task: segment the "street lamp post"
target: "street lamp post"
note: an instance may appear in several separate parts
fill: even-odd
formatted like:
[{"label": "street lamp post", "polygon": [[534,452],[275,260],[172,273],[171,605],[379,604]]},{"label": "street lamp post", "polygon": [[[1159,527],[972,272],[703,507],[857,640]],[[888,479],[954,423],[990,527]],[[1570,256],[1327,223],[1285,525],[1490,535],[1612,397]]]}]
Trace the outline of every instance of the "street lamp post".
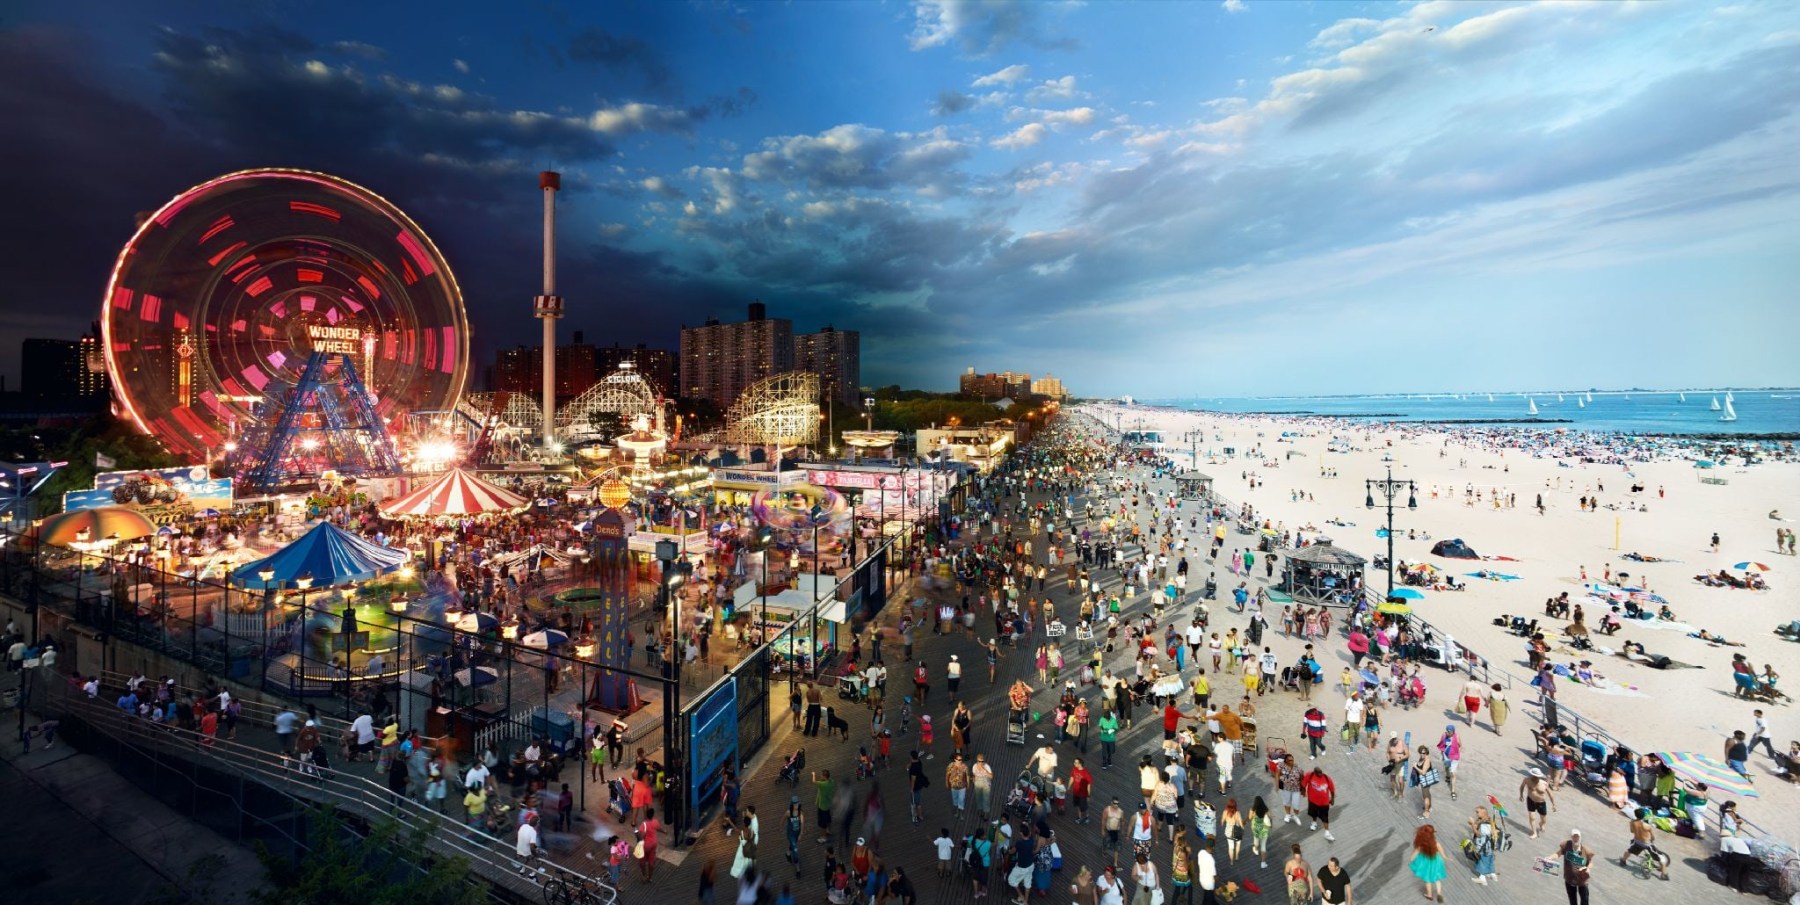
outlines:
[{"label": "street lamp post", "polygon": [[[655,543],[655,556],[661,567],[658,592],[664,609],[670,613],[670,636],[664,651],[664,672],[669,681],[664,685],[663,702],[665,738],[672,741],[664,755],[669,770],[680,771],[680,751],[682,734],[677,724],[680,712],[680,671],[683,651],[675,650],[680,644],[679,634],[678,595],[673,592],[679,580],[674,573],[678,546],[673,540],[661,539]],[[669,797],[670,812],[666,816],[677,840],[683,838],[683,812],[686,794],[679,792]]]},{"label": "street lamp post", "polygon": [[1393,479],[1391,465],[1384,479],[1370,479],[1366,481],[1366,508],[1372,510],[1376,508],[1374,493],[1378,490],[1382,493],[1386,503],[1386,522],[1388,547],[1387,564],[1387,590],[1385,599],[1391,599],[1394,591],[1394,503],[1403,488],[1406,492],[1408,509],[1417,510],[1416,487],[1413,481]]}]

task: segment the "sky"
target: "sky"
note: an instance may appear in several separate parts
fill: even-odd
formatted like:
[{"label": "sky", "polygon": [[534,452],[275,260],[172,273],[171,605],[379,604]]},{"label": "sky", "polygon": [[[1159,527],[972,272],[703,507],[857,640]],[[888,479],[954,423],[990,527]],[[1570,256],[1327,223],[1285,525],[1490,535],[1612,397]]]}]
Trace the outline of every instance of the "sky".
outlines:
[{"label": "sky", "polygon": [[251,166],[303,167],[349,178],[396,202],[438,243],[464,289],[479,362],[538,335],[530,300],[539,287],[539,170],[561,170],[559,284],[568,306],[561,337],[674,347],[679,325],[738,318],[755,298],[800,330],[861,329],[864,384],[951,389],[963,368],[1055,373],[1077,394],[1168,397],[1576,386],[1800,385],[1799,255],[1800,4],[1614,3],[999,2],[992,0],[881,2],[338,3],[334,2],[24,3],[0,17],[0,328],[0,373],[16,381],[20,338],[77,335],[98,315],[108,273],[137,216],[210,177]]}]

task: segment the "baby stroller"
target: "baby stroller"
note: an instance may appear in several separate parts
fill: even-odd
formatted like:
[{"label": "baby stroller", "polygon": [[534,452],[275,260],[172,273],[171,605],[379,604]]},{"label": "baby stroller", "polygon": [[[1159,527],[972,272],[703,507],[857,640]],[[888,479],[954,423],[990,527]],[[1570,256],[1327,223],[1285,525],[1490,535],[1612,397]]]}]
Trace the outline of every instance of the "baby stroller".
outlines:
[{"label": "baby stroller", "polygon": [[849,702],[858,703],[862,702],[865,696],[862,686],[864,680],[861,675],[842,676],[837,683],[836,690],[839,698]]},{"label": "baby stroller", "polygon": [[1263,749],[1267,768],[1271,777],[1278,776],[1282,764],[1289,752],[1285,738],[1281,737],[1270,737],[1266,742]]},{"label": "baby stroller", "polygon": [[805,768],[806,757],[804,748],[800,748],[790,755],[781,768],[779,775],[780,779],[789,783],[791,787],[796,786],[801,772]]},{"label": "baby stroller", "polygon": [[1009,793],[1005,806],[1005,813],[1022,818],[1029,818],[1044,795],[1036,777],[1028,771],[1023,771]]},{"label": "baby stroller", "polygon": [[607,781],[609,797],[607,809],[610,813],[614,814],[619,821],[624,822],[631,807],[629,794],[622,780],[615,778]]},{"label": "baby stroller", "polygon": [[1010,710],[1007,723],[1006,744],[1025,745],[1029,714],[1025,709]]},{"label": "baby stroller", "polygon": [[1399,699],[1402,709],[1409,710],[1423,703],[1426,691],[1426,687],[1422,678],[1418,676],[1413,676],[1401,681],[1400,686]]},{"label": "baby stroller", "polygon": [[1608,780],[1607,757],[1608,751],[1604,744],[1594,739],[1585,739],[1580,742],[1577,749],[1579,761],[1575,773],[1588,787],[1605,790]]}]

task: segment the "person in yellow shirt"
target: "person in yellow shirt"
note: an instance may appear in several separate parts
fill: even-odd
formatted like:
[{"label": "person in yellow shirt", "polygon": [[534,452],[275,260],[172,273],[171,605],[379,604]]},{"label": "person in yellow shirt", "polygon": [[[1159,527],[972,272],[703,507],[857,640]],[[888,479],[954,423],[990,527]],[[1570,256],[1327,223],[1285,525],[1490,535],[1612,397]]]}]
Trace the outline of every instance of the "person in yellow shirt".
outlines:
[{"label": "person in yellow shirt", "polygon": [[1204,670],[1202,669],[1193,681],[1192,689],[1195,707],[1205,708],[1209,706],[1210,685]]},{"label": "person in yellow shirt", "polygon": [[467,826],[473,830],[479,830],[483,828],[485,821],[485,814],[487,807],[487,791],[485,785],[478,784],[469,788],[463,800],[467,816],[466,821]]}]

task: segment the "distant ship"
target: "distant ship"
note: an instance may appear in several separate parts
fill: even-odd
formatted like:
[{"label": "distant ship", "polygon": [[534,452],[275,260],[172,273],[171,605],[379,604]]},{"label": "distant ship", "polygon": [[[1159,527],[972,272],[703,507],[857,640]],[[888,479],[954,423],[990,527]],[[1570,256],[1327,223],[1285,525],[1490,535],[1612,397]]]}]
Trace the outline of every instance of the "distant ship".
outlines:
[{"label": "distant ship", "polygon": [[1578,399],[1578,408],[1585,408],[1585,401],[1579,398]]},{"label": "distant ship", "polygon": [[1487,401],[1491,403],[1495,400],[1493,396],[1490,392],[1487,396]]},{"label": "distant ship", "polygon": [[1714,396],[1711,400],[1709,408],[1713,411],[1717,411],[1721,410],[1720,402],[1717,396]]},{"label": "distant ship", "polygon": [[1586,394],[1586,401],[1591,402],[1593,401],[1593,397],[1591,391]]},{"label": "distant ship", "polygon": [[1540,413],[1534,399],[1529,401],[1528,413],[1533,416],[1537,416]]},{"label": "distant ship", "polygon": [[1559,393],[1557,396],[1557,402],[1561,404],[1564,400],[1563,394]]},{"label": "distant ship", "polygon": [[1718,419],[1722,422],[1735,422],[1738,417],[1734,410],[1731,397],[1728,395],[1724,405],[1724,414]]}]

